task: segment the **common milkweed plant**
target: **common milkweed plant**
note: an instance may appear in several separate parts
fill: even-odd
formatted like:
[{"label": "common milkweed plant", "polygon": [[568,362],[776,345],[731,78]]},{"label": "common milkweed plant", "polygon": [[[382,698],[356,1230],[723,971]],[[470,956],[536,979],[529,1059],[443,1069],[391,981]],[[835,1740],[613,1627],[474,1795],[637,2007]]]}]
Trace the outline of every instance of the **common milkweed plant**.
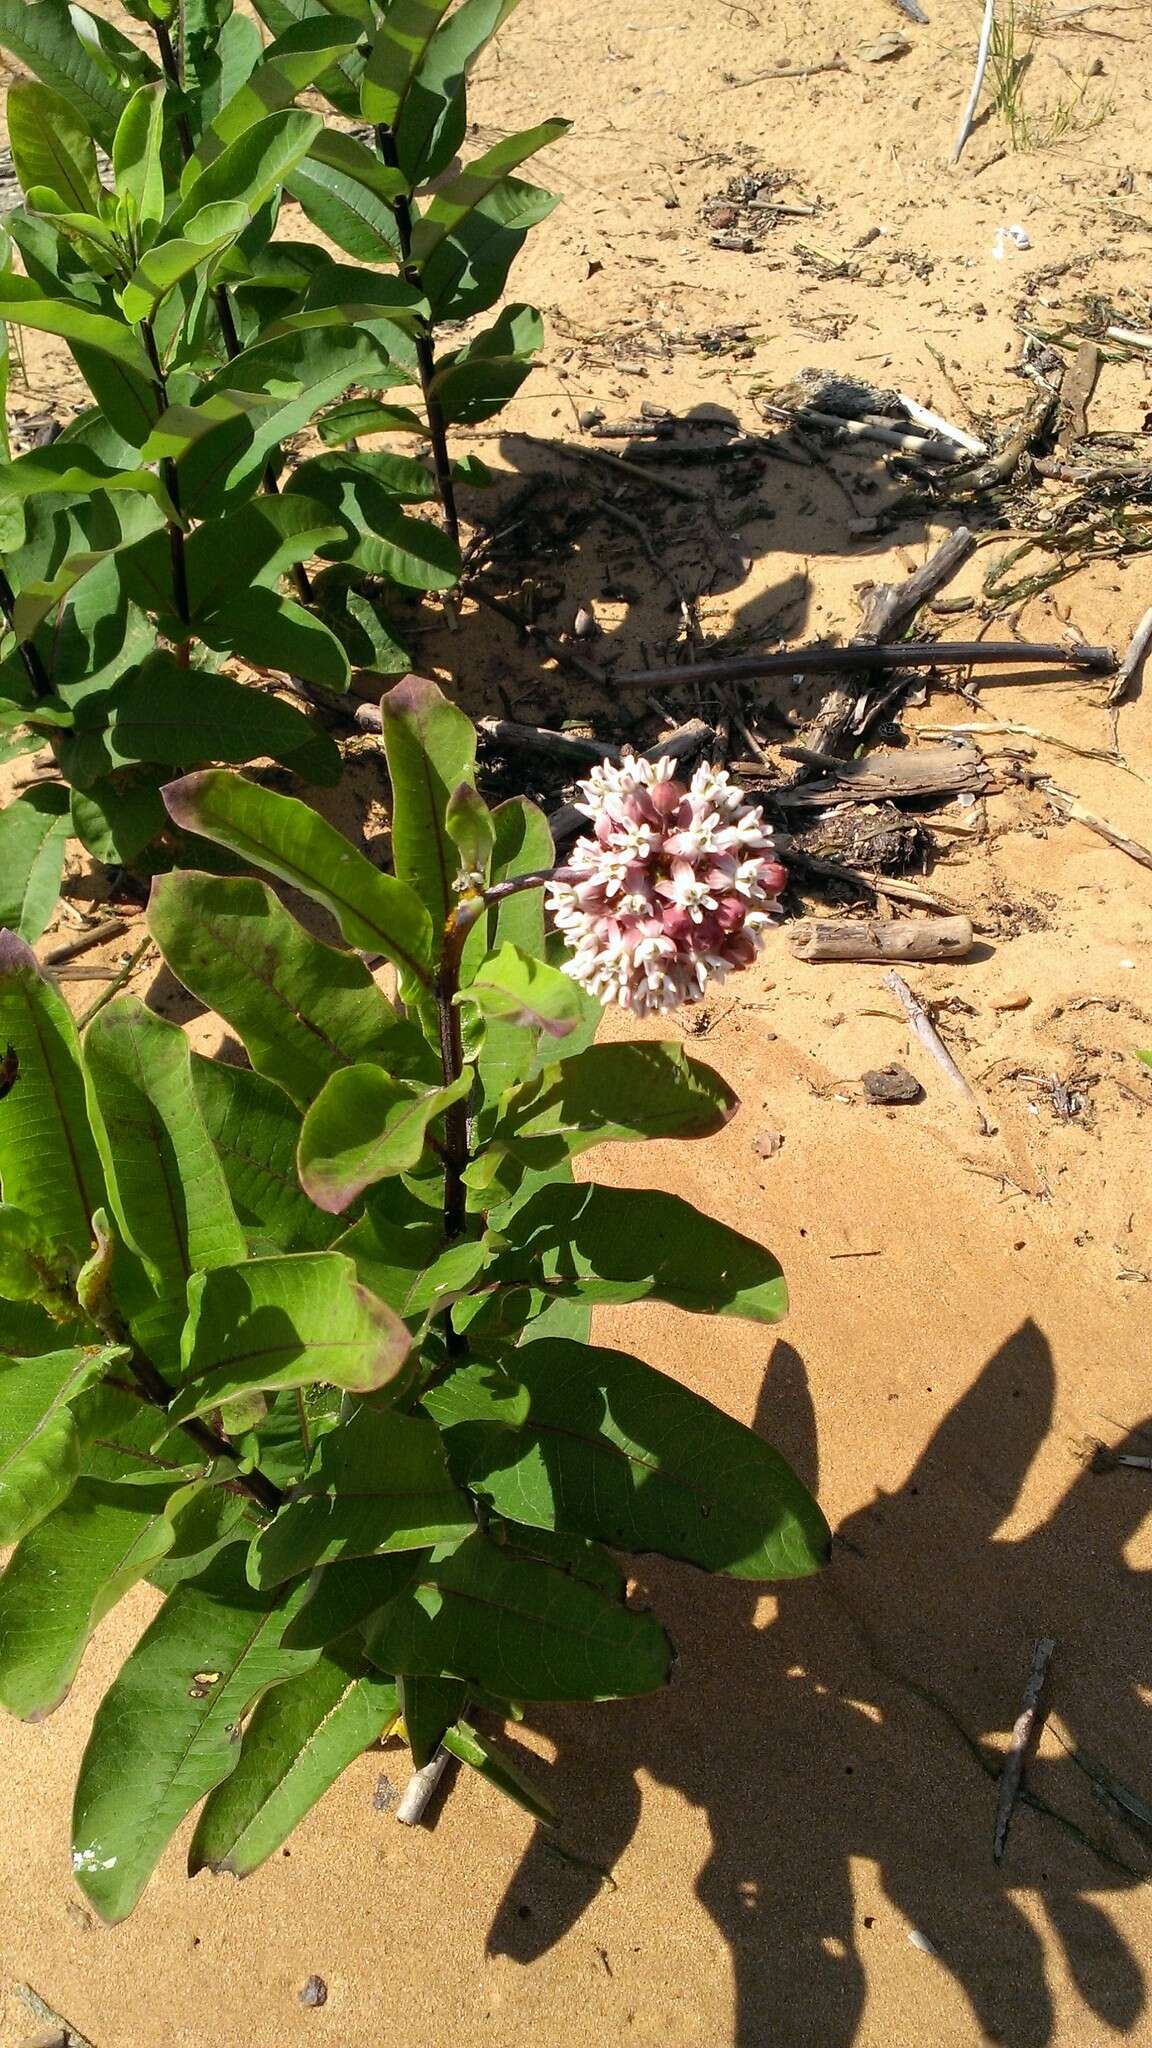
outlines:
[{"label": "common milkweed plant", "polygon": [[[419,1767],[443,1747],[547,1822],[546,1797],[491,1730],[532,1702],[644,1695],[668,1682],[674,1651],[657,1616],[630,1599],[623,1558],[647,1552],[752,1581],[804,1576],[824,1562],[830,1537],[822,1513],[778,1453],[757,1435],[639,1358],[588,1341],[592,1307],[650,1299],[771,1324],[785,1311],[784,1280],[770,1252],[673,1195],[574,1180],[571,1160],[599,1143],[707,1137],[732,1116],[733,1093],[677,1040],[593,1044],[600,1009],[583,985],[620,943],[614,994],[669,993],[690,953],[724,971],[741,902],[755,920],[778,882],[756,821],[709,768],[687,790],[640,768],[589,786],[590,837],[570,868],[555,876],[546,819],[523,799],[489,808],[475,789],[475,728],[432,684],[410,677],[383,699],[394,873],[386,873],[304,804],[227,768],[195,772],[163,791],[173,820],[322,906],[344,943],[321,941],[254,876],[175,871],[154,883],[148,924],[170,970],[241,1042],[250,1064],[198,1056],[182,1031],[128,995],[110,1001],[78,1039],[69,1011],[23,940],[0,938],[0,1044],[7,1047],[0,1114],[0,1542],[16,1545],[0,1584],[0,1700],[31,1719],[60,1705],[99,1620],[141,1579],[165,1597],[98,1707],[76,1788],[72,1863],[84,1894],[108,1921],[130,1911],[174,1831],[201,1801],[189,1866],[248,1873],[267,1857],[346,1766],[389,1731],[403,1734]],[[543,890],[590,892],[600,951],[557,964],[545,932]],[[625,847],[614,938],[599,894],[612,845]]]},{"label": "common milkweed plant", "polygon": [[[467,74],[515,0],[346,0],[258,0],[271,40],[228,0],[128,0],[138,39],[65,0],[0,0],[0,45],[33,74],[7,90],[7,127],[24,201],[0,222],[0,388],[6,383],[5,328],[51,335],[69,349],[91,400],[50,445],[0,460],[0,759],[50,744],[58,775],[0,810],[0,919],[34,942],[51,918],[70,834],[100,861],[151,873],[183,855],[158,791],[175,770],[271,757],[304,783],[336,782],[339,750],[307,713],[267,688],[287,675],[313,693],[345,690],[352,669],[382,679],[410,669],[388,596],[453,589],[462,575],[456,488],[488,480],[481,463],[451,459],[450,428],[493,417],[527,377],[543,328],[533,308],[512,303],[446,351],[442,332],[493,307],[528,231],[557,201],[513,173],[569,125],[550,120],[459,163],[467,125]],[[423,436],[429,455],[359,449],[357,435]],[[326,237],[326,246],[292,233],[294,203]],[[295,101],[322,96],[343,126]]]}]

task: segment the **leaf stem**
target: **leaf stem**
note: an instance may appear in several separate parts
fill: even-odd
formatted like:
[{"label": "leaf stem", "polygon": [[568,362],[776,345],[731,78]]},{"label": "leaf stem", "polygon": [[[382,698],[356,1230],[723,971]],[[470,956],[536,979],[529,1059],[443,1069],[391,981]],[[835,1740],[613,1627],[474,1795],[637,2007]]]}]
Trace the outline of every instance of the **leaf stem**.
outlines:
[{"label": "leaf stem", "polygon": [[[154,20],[153,27],[162,67],[168,81],[179,91],[183,92],[183,80],[180,64],[167,26],[164,22]],[[186,115],[182,110],[177,116],[177,128],[183,154],[186,161],[194,155],[194,142]]]},{"label": "leaf stem", "polygon": [[[431,322],[420,320],[416,336],[416,351],[438,492],[447,529],[453,542],[459,547],[460,529],[443,408],[433,386],[436,372],[434,335]],[[412,263],[413,223],[410,197],[406,193],[398,195],[392,203],[399,235],[403,271],[409,282],[420,285],[419,270]],[[393,129],[380,124],[375,131],[378,151],[384,164],[391,169],[400,169]]]},{"label": "leaf stem", "polygon": [[[101,1326],[109,1341],[129,1350],[128,1367],[137,1390],[147,1403],[166,1412],[176,1397],[176,1391],[146,1355],[131,1340],[115,1315],[100,1318]],[[180,1422],[177,1426],[212,1460],[225,1459],[239,1466],[243,1462],[242,1453],[226,1438],[200,1419],[193,1417]],[[236,1471],[235,1483],[240,1490],[269,1514],[275,1514],[287,1497],[258,1467],[249,1472]]]},{"label": "leaf stem", "polygon": [[[43,700],[52,695],[52,684],[39,652],[30,641],[21,640],[17,636],[17,648],[24,669],[37,700]],[[15,634],[15,594],[5,572],[0,568],[0,610],[8,627]]]}]

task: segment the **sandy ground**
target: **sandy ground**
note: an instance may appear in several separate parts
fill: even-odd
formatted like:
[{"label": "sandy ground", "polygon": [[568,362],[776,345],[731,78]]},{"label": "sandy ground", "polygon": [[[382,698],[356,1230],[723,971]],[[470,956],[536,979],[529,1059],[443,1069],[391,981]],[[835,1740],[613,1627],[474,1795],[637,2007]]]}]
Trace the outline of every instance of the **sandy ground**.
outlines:
[{"label": "sandy ground", "polygon": [[[646,1703],[534,1714],[523,1732],[564,1813],[560,1855],[476,1781],[455,1784],[432,1833],[403,1831],[373,1804],[378,1777],[404,1770],[397,1752],[362,1758],[273,1863],[246,1882],[186,1880],[176,1844],[128,1927],[93,1925],[69,1882],[66,1829],[71,1786],[93,1707],[153,1604],[141,1591],[103,1627],[68,1703],[47,1725],[0,1730],[1,2038],[14,2046],[33,2027],[12,1986],[28,1982],[99,2048],[391,2047],[628,2041],[741,2048],[1092,2048],[1105,2039],[1149,2040],[1150,1847],[1090,1771],[1151,1800],[1148,1472],[1088,1468],[1092,1444],[1121,1445],[1147,1412],[1149,1081],[1131,1055],[1152,1039],[1150,876],[1010,780],[1009,743],[1138,840],[1152,843],[1152,702],[1147,693],[1120,713],[1125,769],[1037,742],[985,742],[1007,786],[986,804],[987,836],[939,857],[932,884],[972,912],[982,943],[968,962],[915,972],[993,1126],[988,1136],[913,1042],[877,968],[800,965],[782,939],[709,1010],[698,1046],[741,1091],[742,1110],[707,1146],[604,1154],[606,1176],[670,1187],[774,1245],[790,1277],[794,1310],[781,1336],[650,1307],[602,1315],[599,1336],[634,1348],[772,1436],[813,1482],[840,1538],[827,1576],[776,1595],[660,1567],[640,1581],[671,1626],[682,1660],[673,1690]],[[1152,201],[1152,24],[1147,4],[1066,14],[1040,44],[1027,89],[1038,107],[1086,80],[1104,119],[1056,149],[1014,154],[997,119],[982,121],[957,172],[944,167],[973,60],[976,9],[932,0],[922,28],[888,5],[588,0],[581,10],[525,0],[474,92],[481,137],[563,110],[577,126],[547,168],[569,202],[533,240],[515,282],[550,318],[546,360],[485,457],[531,473],[554,459],[516,434],[575,437],[579,411],[711,408],[757,426],[754,398],[815,363],[893,385],[958,418],[1006,422],[1025,402],[1012,313],[1030,277],[1051,306],[1097,290],[1144,327]],[[944,528],[909,522],[883,541],[853,540],[848,528],[883,492],[874,460],[837,454],[829,470],[770,465],[752,505],[720,504],[711,562],[692,507],[654,505],[659,554],[699,591],[708,634],[738,625],[792,638],[853,630],[860,586],[918,564]],[[590,599],[628,667],[665,657],[677,611],[634,542],[605,528],[554,569],[557,626]],[[475,709],[616,714],[475,620],[453,641],[429,641]],[[1018,632],[1124,643],[1152,594],[1147,558],[1100,562],[1021,611]],[[996,1777],[1038,1637],[1057,1637],[1049,1723],[1001,1866],[991,1860]],[[986,686],[984,716],[1026,721],[1081,748],[1108,745],[1098,690],[1008,679]],[[741,172],[788,175],[781,196],[821,208],[765,231],[751,254],[712,248],[700,208]],[[1091,424],[1137,430],[1152,399],[1152,358],[1106,366]],[[895,1059],[925,1084],[922,1104],[888,1112],[860,1101],[861,1072]],[[66,384],[51,348],[31,358],[33,412]],[[839,52],[846,70],[731,87],[768,66],[821,64]],[[373,821],[371,758],[349,785],[347,822]],[[1033,249],[994,260],[996,226],[1019,222]],[[911,47],[883,64],[857,54],[894,28]],[[1071,1121],[1055,1114],[1053,1076],[1084,1097]],[[979,715],[938,691],[926,720]],[[815,275],[802,244],[840,261],[849,275]],[[297,2002],[312,1972],[329,1987],[322,2010]],[[750,341],[718,354],[714,330],[737,324]],[[977,590],[983,553],[954,588]]]}]

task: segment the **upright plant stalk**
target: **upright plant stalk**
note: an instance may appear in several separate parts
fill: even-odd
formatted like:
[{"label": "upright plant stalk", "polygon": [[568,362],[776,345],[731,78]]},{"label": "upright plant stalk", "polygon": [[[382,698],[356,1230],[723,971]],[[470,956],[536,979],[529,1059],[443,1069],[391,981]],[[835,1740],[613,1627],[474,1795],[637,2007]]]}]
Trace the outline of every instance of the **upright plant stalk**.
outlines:
[{"label": "upright plant stalk", "polygon": [[[171,457],[163,459],[160,466],[165,489],[177,516],[177,521],[169,520],[167,525],[172,572],[175,612],[183,625],[188,623],[190,615],[183,525],[179,523],[181,512],[179,479],[175,462]],[[157,399],[161,415],[168,407],[166,381],[151,322],[141,322],[141,332],[152,369]],[[177,647],[177,659],[182,667],[189,664],[189,637],[185,636]]]},{"label": "upright plant stalk", "polygon": [[[17,638],[18,653],[37,701],[52,695],[52,684],[39,652],[31,642]],[[15,594],[6,574],[0,568],[0,610],[10,630],[15,634]]]},{"label": "upright plant stalk", "polygon": [[[416,350],[437,486],[447,529],[454,543],[459,546],[460,531],[447,437],[447,428],[440,400],[433,388],[436,368],[434,339],[430,323],[421,321],[416,334]],[[410,199],[400,194],[392,204],[400,242],[403,272],[409,282],[419,285],[419,275],[412,263],[413,226]],[[391,169],[400,169],[393,130],[384,125],[377,125],[375,132],[378,150],[384,164]]]},{"label": "upright plant stalk", "polygon": [[[453,1085],[465,1069],[460,1011],[455,999],[459,988],[459,969],[464,943],[473,924],[486,908],[482,896],[462,900],[449,920],[441,963],[435,985],[441,1066],[445,1086]],[[443,1154],[444,1172],[444,1195],[443,1214],[446,1239],[450,1244],[465,1233],[467,1216],[467,1191],[463,1176],[469,1163],[469,1131],[467,1099],[451,1104],[445,1113]],[[452,1334],[448,1323],[450,1350]]]},{"label": "upright plant stalk", "polygon": [[[213,288],[211,295],[227,357],[232,362],[242,353],[243,347],[237,328],[227,285],[222,283]],[[154,28],[161,64],[168,82],[178,91],[184,90],[179,60],[166,24],[156,22]],[[186,116],[181,112],[177,118],[177,130],[185,163],[191,159],[195,150],[194,141]],[[298,594],[304,603],[311,602],[314,593],[308,573],[302,564],[293,566],[292,575]],[[279,487],[275,473],[270,462],[263,471],[263,486],[268,495],[279,496]]]}]

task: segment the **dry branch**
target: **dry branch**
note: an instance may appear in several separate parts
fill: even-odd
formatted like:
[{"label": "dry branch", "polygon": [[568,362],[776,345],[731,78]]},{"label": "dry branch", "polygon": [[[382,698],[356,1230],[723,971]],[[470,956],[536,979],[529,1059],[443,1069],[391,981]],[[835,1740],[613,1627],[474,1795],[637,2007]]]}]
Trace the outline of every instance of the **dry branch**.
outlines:
[{"label": "dry branch", "polygon": [[1074,795],[1045,780],[1038,785],[1065,817],[1080,823],[1145,867],[1152,871],[1152,852],[1128,837],[1106,821],[1086,808]]},{"label": "dry branch", "polygon": [[1001,1774],[993,1841],[994,1861],[1002,1860],[1012,1815],[1021,1788],[1028,1750],[1036,1727],[1040,1700],[1050,1662],[1056,1646],[1055,1639],[1043,1638],[1036,1644],[1033,1661],[1020,1712],[1015,1723]]},{"label": "dry branch", "polygon": [[798,925],[790,934],[790,942],[796,957],[812,963],[832,961],[887,962],[894,960],[927,962],[964,957],[973,947],[972,925],[965,916],[929,919],[892,919],[881,921],[812,921]]},{"label": "dry branch", "polygon": [[940,1065],[954,1086],[967,1100],[974,1111],[981,1134],[989,1136],[989,1127],[973,1091],[940,1038],[927,1011],[901,976],[894,971],[884,976],[884,983],[898,998],[917,1039]]},{"label": "dry branch", "polygon": [[1083,645],[1072,648],[1054,643],[1002,642],[940,642],[808,647],[694,662],[689,669],[684,666],[615,673],[610,679],[611,687],[668,688],[690,681],[701,684],[774,676],[836,675],[846,672],[984,666],[1061,666],[1088,673],[1112,675],[1117,665],[1111,648]]}]

